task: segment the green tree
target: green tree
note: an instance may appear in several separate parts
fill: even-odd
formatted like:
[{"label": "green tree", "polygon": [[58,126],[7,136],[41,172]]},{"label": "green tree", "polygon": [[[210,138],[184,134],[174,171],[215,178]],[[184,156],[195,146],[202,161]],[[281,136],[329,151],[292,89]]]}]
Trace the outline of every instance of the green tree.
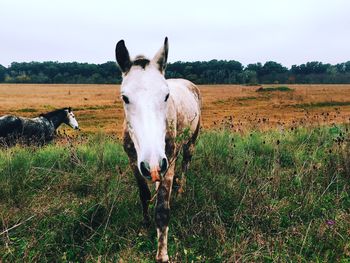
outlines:
[{"label": "green tree", "polygon": [[0,64],[0,82],[4,82],[5,80],[6,73],[7,71],[6,67],[5,67]]}]

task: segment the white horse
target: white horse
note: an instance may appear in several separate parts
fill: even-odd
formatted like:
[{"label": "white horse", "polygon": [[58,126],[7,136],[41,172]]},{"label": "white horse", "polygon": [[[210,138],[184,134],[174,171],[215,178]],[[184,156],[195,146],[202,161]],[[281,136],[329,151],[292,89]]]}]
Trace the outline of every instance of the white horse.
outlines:
[{"label": "white horse", "polygon": [[129,157],[130,165],[133,171],[139,187],[144,219],[144,223],[149,223],[148,205],[151,199],[151,193],[148,187],[149,182],[156,182],[157,198],[155,212],[155,221],[157,230],[158,244],[156,258],[157,262],[167,262],[169,258],[167,251],[167,241],[170,206],[170,199],[175,170],[175,161],[181,149],[183,149],[182,173],[186,172],[193,153],[194,144],[200,130],[201,98],[198,88],[192,82],[182,79],[165,79],[164,72],[166,67],[168,51],[168,39],[165,38],[164,45],[151,60],[139,55],[132,61],[123,39],[116,44],[116,59],[122,72],[123,78],[121,86],[121,97],[124,103],[125,118],[124,125],[124,148]]}]

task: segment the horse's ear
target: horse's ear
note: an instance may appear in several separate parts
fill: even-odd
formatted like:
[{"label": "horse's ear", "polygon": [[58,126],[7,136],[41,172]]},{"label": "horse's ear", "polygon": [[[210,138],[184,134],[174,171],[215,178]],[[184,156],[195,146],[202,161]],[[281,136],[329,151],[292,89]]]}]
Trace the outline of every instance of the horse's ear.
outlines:
[{"label": "horse's ear", "polygon": [[156,54],[152,60],[152,61],[156,66],[157,64],[158,69],[164,74],[164,71],[166,67],[167,62],[169,45],[168,44],[168,38],[166,37],[164,41],[164,45],[163,46]]},{"label": "horse's ear", "polygon": [[125,45],[125,44],[124,40],[121,40],[117,43],[115,51],[116,57],[117,62],[122,72],[123,73],[124,73],[128,72],[132,64],[130,58],[129,53]]}]

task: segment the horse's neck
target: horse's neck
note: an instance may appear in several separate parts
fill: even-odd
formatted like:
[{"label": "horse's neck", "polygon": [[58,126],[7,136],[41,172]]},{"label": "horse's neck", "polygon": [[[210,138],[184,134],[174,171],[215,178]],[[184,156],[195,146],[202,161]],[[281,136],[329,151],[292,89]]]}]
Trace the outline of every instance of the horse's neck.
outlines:
[{"label": "horse's neck", "polygon": [[60,113],[57,114],[53,116],[47,117],[46,117],[53,125],[54,126],[55,130],[64,122],[64,118],[65,118],[64,114]]}]

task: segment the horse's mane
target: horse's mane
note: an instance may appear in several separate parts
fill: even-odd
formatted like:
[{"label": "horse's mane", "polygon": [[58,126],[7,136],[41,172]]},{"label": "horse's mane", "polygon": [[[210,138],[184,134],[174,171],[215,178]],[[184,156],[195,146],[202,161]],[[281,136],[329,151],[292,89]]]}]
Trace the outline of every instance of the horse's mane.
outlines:
[{"label": "horse's mane", "polygon": [[66,111],[64,110],[69,110],[69,108],[61,108],[63,109],[58,109],[47,113],[43,113],[39,115],[41,117],[50,118],[56,115],[61,112]]},{"label": "horse's mane", "polygon": [[145,57],[141,55],[139,55],[139,57],[138,55],[132,63],[132,65],[137,66],[141,66],[144,70],[145,68],[150,62],[150,60]]}]

